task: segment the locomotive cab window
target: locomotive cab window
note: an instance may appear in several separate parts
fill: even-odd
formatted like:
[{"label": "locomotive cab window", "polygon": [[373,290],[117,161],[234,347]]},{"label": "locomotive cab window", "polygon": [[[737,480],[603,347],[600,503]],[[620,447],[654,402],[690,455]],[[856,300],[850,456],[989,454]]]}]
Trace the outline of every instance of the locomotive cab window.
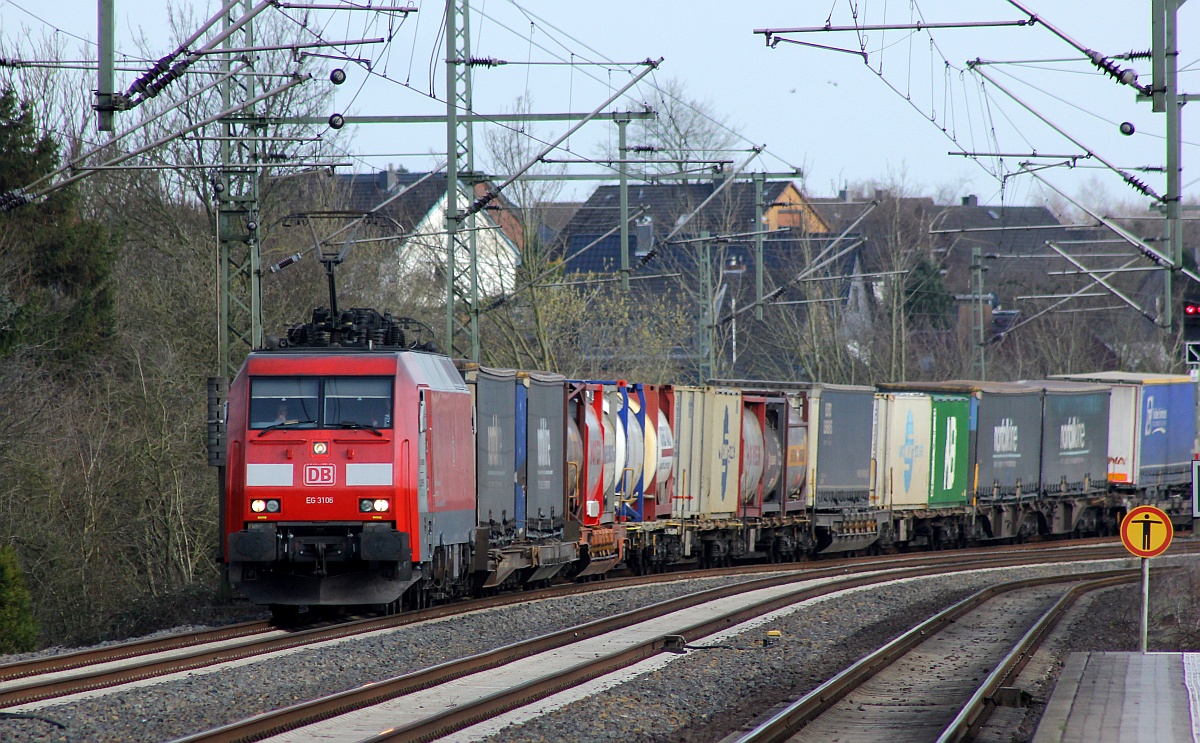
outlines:
[{"label": "locomotive cab window", "polygon": [[254,429],[263,429],[273,427],[314,428],[318,425],[319,402],[319,380],[314,378],[292,377],[262,377],[251,379],[251,395],[249,411],[250,427]]},{"label": "locomotive cab window", "polygon": [[392,428],[392,379],[384,377],[332,377],[325,380],[324,391],[324,426],[329,427],[349,427],[360,426],[376,428]]}]

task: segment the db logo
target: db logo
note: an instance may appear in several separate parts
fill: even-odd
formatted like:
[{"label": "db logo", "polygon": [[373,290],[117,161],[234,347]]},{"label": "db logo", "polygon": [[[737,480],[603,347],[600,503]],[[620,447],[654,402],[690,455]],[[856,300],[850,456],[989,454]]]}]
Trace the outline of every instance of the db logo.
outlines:
[{"label": "db logo", "polygon": [[336,480],[336,468],[334,464],[306,464],[304,471],[304,485],[329,486],[334,485]]}]

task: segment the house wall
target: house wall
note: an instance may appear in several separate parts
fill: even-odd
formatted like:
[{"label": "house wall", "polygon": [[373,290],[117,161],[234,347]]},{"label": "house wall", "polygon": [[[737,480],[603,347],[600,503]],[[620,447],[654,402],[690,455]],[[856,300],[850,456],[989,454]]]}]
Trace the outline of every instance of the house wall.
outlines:
[{"label": "house wall", "polygon": [[[500,229],[481,229],[476,232],[479,292],[481,296],[493,296],[514,288],[515,273],[519,260],[519,254],[516,248]],[[446,199],[444,195],[417,225],[412,234],[400,250],[399,267],[402,273],[430,273],[431,266],[441,266],[446,260]],[[465,249],[461,249],[455,254],[456,270],[461,276],[456,283],[463,296],[469,296],[471,288],[470,276],[466,269],[470,257]],[[486,210],[476,217],[478,227],[497,227],[496,223]],[[460,212],[468,208],[472,202],[461,188],[458,192],[458,208]]]},{"label": "house wall", "polygon": [[771,205],[763,212],[767,222],[766,229],[773,230],[790,227],[799,227],[809,233],[828,233],[830,228],[807,202],[793,183],[789,183]]}]

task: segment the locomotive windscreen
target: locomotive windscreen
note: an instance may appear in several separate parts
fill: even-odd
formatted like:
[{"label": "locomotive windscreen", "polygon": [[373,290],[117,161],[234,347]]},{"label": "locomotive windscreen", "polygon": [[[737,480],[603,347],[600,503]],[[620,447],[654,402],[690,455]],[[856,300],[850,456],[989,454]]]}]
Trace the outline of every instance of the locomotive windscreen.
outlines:
[{"label": "locomotive windscreen", "polygon": [[334,426],[367,425],[377,428],[392,428],[392,379],[384,377],[331,377],[324,381],[324,423],[326,427]]},{"label": "locomotive windscreen", "polygon": [[335,428],[359,426],[378,428],[392,428],[392,379],[387,377],[257,377],[251,379],[250,428],[257,429],[276,427],[313,428]]},{"label": "locomotive windscreen", "polygon": [[319,407],[319,380],[315,378],[295,377],[262,377],[251,379],[251,395],[249,416],[251,429],[260,429],[275,426],[287,426],[309,428],[317,426]]}]

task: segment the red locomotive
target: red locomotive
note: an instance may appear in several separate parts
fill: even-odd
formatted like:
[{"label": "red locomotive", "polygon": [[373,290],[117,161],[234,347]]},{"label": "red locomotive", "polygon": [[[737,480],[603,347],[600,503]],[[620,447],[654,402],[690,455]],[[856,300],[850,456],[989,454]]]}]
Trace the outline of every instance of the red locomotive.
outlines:
[{"label": "red locomotive", "polygon": [[314,322],[291,329],[287,342],[251,354],[230,388],[223,548],[231,582],[254,602],[278,606],[372,604],[394,604],[416,582],[438,580],[441,592],[452,592],[469,559],[475,513],[471,394],[450,360],[409,341],[404,324],[370,310],[352,310],[335,320],[328,312],[315,312]]}]

